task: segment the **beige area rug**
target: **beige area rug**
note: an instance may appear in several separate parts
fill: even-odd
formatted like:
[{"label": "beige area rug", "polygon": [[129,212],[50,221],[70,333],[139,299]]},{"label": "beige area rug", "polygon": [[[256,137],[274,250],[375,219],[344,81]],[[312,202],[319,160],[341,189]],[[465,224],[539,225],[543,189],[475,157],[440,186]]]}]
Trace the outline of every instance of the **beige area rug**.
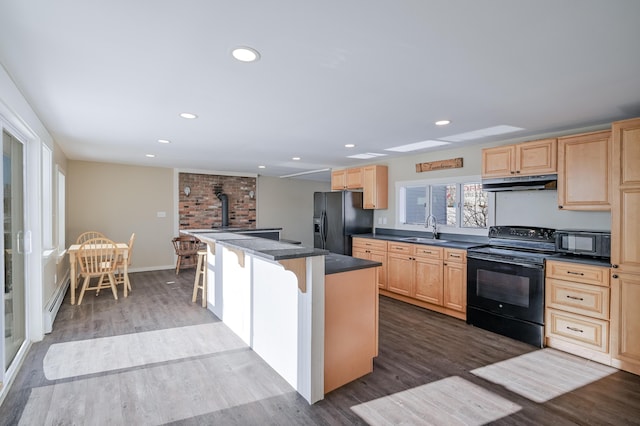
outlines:
[{"label": "beige area rug", "polygon": [[[261,401],[270,398],[296,392],[289,385],[259,358],[253,351],[247,349],[225,353],[219,353],[206,357],[185,360],[97,376],[86,377],[45,386],[33,388],[23,412],[19,425],[160,425]],[[267,424],[268,420],[248,418],[248,423],[257,424],[262,420]]]},{"label": "beige area rug", "polygon": [[45,376],[49,381],[92,374],[205,355],[248,347],[245,343],[220,322],[197,325],[85,340],[53,344],[49,348],[43,360],[43,368]]},{"label": "beige area rug", "polygon": [[484,379],[503,386],[511,391],[538,403],[542,403],[605,377],[617,371],[616,369],[575,356],[552,349],[546,348],[494,364],[472,370],[471,373]]},{"label": "beige area rug", "polygon": [[520,411],[521,407],[462,378],[455,376],[394,394],[352,407],[352,410],[371,426],[395,425],[444,425],[448,426],[461,425],[482,425]]}]

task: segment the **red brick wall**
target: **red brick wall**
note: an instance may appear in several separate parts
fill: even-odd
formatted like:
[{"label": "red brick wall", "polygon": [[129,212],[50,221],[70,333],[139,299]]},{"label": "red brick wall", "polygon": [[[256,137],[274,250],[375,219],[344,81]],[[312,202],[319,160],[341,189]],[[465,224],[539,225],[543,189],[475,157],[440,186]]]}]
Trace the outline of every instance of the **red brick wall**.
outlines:
[{"label": "red brick wall", "polygon": [[[222,216],[221,201],[216,197],[215,188],[221,187],[223,193],[228,196],[229,216],[229,227],[255,228],[256,214],[256,199],[250,197],[250,191],[256,192],[256,178],[229,176],[183,173],[179,173],[179,229],[206,229],[214,227],[220,227],[222,223]],[[192,191],[189,196],[185,196],[184,189],[188,185]]]}]

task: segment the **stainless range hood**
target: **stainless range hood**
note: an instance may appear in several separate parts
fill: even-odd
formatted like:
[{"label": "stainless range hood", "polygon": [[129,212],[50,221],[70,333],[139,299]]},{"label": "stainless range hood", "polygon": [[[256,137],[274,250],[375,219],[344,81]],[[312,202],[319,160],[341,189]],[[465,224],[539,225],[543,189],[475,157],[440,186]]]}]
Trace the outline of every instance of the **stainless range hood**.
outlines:
[{"label": "stainless range hood", "polygon": [[504,191],[540,190],[557,189],[557,174],[550,174],[546,175],[524,176],[517,176],[500,178],[482,179],[482,187],[483,191],[493,192]]}]

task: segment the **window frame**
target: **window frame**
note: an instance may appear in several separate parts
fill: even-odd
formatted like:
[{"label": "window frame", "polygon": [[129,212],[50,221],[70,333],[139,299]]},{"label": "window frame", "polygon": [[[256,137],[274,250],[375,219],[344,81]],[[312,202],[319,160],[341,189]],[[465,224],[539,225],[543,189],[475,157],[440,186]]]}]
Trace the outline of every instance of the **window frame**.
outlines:
[{"label": "window frame", "polygon": [[[431,231],[422,224],[408,224],[401,222],[405,216],[404,207],[405,199],[403,195],[406,187],[424,186],[428,188],[427,198],[431,203],[432,192],[431,187],[441,185],[455,185],[460,189],[458,197],[462,197],[462,192],[464,184],[481,182],[481,176],[477,175],[470,176],[456,176],[444,178],[414,180],[408,181],[397,181],[395,184],[396,196],[396,213],[395,228],[399,230],[405,230],[427,232]],[[438,232],[442,233],[474,235],[483,236],[488,235],[488,227],[495,224],[495,193],[489,191],[488,196],[488,207],[487,228],[474,228],[462,227],[462,210],[459,205],[456,212],[456,226],[438,223]]]}]

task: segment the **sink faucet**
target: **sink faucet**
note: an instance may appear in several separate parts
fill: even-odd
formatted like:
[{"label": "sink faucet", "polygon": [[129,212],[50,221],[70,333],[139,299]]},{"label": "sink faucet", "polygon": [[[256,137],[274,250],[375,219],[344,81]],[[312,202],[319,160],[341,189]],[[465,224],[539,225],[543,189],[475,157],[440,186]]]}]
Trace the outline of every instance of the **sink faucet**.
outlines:
[{"label": "sink faucet", "polygon": [[433,240],[438,238],[437,227],[437,221],[436,217],[432,214],[430,214],[426,219],[425,224],[425,228],[432,227],[432,236]]}]

